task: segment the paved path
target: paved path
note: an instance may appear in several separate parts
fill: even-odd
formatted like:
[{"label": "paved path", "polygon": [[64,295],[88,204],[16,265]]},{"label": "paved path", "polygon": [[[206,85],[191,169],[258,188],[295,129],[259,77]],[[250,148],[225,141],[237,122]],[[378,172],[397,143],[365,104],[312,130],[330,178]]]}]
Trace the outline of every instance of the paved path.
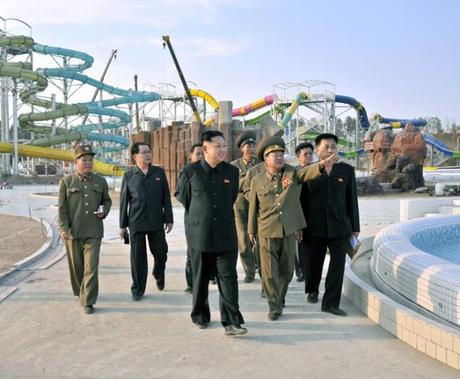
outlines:
[{"label": "paved path", "polygon": [[[243,338],[226,338],[219,322],[217,288],[211,286],[210,299],[213,322],[208,330],[197,330],[190,321],[191,296],[184,293],[184,238],[181,208],[174,208],[176,224],[168,239],[170,248],[167,266],[166,289],[162,292],[157,291],[153,277],[149,277],[146,297],[141,302],[132,302],[129,291],[130,277],[128,248],[115,239],[118,212],[114,209],[107,222],[107,238],[103,244],[100,268],[100,295],[94,315],[84,315],[71,293],[66,260],[62,260],[47,270],[37,271],[18,284],[19,290],[0,304],[0,378],[260,378],[265,377],[282,378],[459,378],[458,372],[416,351],[381,329],[359,312],[344,298],[342,305],[350,317],[341,318],[320,312],[320,306],[306,304],[302,283],[292,282],[287,296],[285,314],[278,322],[267,321],[267,304],[260,297],[260,280],[247,284],[240,281],[240,306],[250,332]],[[372,213],[384,223],[391,223],[375,207],[375,199],[360,200],[363,223],[371,227]],[[51,217],[56,211],[50,207],[56,201],[43,199],[33,200],[23,195],[23,200],[32,201],[33,207],[45,217]],[[386,213],[397,215],[396,205],[387,200]],[[239,276],[243,277],[240,265]]]}]

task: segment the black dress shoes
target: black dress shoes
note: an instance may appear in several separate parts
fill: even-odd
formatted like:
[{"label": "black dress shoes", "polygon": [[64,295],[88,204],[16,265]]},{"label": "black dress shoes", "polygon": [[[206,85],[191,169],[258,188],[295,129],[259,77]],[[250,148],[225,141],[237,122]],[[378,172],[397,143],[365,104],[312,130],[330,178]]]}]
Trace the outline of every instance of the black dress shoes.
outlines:
[{"label": "black dress shoes", "polygon": [[278,320],[281,315],[280,313],[276,312],[271,312],[268,314],[268,318],[270,321],[274,321]]},{"label": "black dress shoes", "polygon": [[243,335],[247,333],[247,329],[238,325],[227,325],[223,328],[225,328],[225,335],[228,336],[236,336]]},{"label": "black dress shoes", "polygon": [[156,278],[156,282],[158,290],[162,291],[164,289],[165,285],[165,277],[163,276],[161,277],[157,279]]},{"label": "black dress shoes", "polygon": [[322,312],[332,313],[331,314],[339,316],[347,316],[347,313],[339,308],[333,307],[323,307],[321,308]]},{"label": "black dress shoes", "polygon": [[139,301],[142,297],[142,295],[132,295],[132,299],[135,301]]},{"label": "black dress shoes", "polygon": [[199,329],[206,329],[208,327],[209,323],[210,322],[195,322],[195,324],[198,328]]},{"label": "black dress shoes", "polygon": [[85,314],[92,314],[94,312],[94,308],[93,305],[85,305],[84,307],[83,305],[83,310]]},{"label": "black dress shoes", "polygon": [[318,302],[318,293],[314,292],[310,292],[312,293],[309,293],[307,299],[308,303],[315,304]]}]

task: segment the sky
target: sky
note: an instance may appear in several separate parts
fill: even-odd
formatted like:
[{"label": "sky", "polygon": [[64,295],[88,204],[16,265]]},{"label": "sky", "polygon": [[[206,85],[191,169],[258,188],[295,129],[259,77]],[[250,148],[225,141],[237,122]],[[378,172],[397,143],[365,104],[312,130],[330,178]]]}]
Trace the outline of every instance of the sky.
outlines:
[{"label": "sky", "polygon": [[[363,104],[369,115],[375,113],[394,118],[438,117],[442,120],[460,121],[460,2],[453,0],[326,1],[213,0],[65,0],[0,0],[0,16],[7,18],[20,18],[32,26],[32,36],[37,43],[83,51],[95,57],[94,65],[84,73],[95,78],[99,78],[113,48],[118,48],[117,60],[110,67],[105,82],[123,88],[133,87],[133,75],[138,74],[140,87],[148,89],[150,84],[161,82],[175,82],[181,91],[177,72],[168,51],[162,48],[162,35],[169,35],[182,69],[187,79],[211,94],[218,100],[231,100],[235,106],[241,106],[273,93],[276,83],[320,80],[334,83],[336,94],[354,97]],[[17,32],[9,23],[11,32]]]}]

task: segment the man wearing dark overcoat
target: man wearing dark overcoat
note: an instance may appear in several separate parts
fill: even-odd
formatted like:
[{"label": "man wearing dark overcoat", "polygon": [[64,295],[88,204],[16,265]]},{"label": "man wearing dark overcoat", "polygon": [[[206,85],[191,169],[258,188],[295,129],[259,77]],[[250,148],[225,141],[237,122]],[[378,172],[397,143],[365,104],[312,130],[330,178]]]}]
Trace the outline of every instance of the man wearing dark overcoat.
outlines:
[{"label": "man wearing dark overcoat", "polygon": [[191,258],[193,274],[193,306],[191,314],[192,321],[201,329],[206,328],[210,321],[210,312],[208,300],[208,290],[210,273],[215,272],[219,291],[219,302],[221,322],[225,329],[225,336],[235,336],[247,333],[247,329],[241,326],[244,322],[238,303],[238,285],[236,267],[238,254],[237,247],[237,240],[233,205],[237,197],[239,189],[239,173],[237,168],[224,161],[226,150],[226,144],[222,132],[215,130],[207,130],[201,136],[203,147],[204,157],[201,161],[187,165],[179,178],[177,198],[185,207],[185,221],[188,231],[186,236]]},{"label": "man wearing dark overcoat", "polygon": [[[352,235],[357,237],[360,231],[358,201],[357,197],[355,173],[354,168],[349,164],[341,162],[325,170],[319,177],[306,183],[304,195],[307,201],[303,208],[306,217],[307,227],[304,237],[304,242],[306,246],[306,274],[305,291],[308,295],[308,302],[313,303],[318,302],[319,287],[327,248],[329,250],[330,260],[325,283],[325,292],[322,299],[321,307],[322,311],[345,317],[345,312],[339,308],[341,296],[346,254],[351,249],[350,242]],[[324,133],[317,136],[315,140],[315,147],[316,153],[320,159],[326,159],[330,156],[338,154],[338,138],[333,134]]]}]

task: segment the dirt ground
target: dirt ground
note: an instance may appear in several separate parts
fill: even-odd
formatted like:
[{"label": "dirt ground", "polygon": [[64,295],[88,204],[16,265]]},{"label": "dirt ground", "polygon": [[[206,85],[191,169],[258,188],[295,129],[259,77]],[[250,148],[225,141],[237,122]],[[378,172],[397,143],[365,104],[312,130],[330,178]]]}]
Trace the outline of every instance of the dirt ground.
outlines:
[{"label": "dirt ground", "polygon": [[0,236],[0,274],[5,272],[15,263],[32,254],[39,249],[46,240],[46,232],[38,221],[24,217],[6,215],[0,214],[0,223],[2,232]]}]

